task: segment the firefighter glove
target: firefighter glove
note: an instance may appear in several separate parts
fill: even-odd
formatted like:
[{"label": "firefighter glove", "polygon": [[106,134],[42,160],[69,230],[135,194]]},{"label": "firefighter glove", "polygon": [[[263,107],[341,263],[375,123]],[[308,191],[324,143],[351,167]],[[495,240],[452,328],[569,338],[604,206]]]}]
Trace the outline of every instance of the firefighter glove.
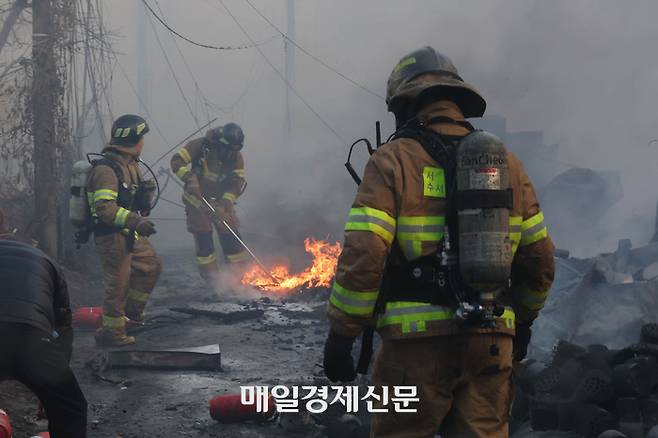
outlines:
[{"label": "firefighter glove", "polygon": [[137,224],[136,229],[137,233],[142,236],[148,237],[149,236],[156,233],[155,227],[154,223],[148,220],[142,220]]},{"label": "firefighter glove", "polygon": [[188,178],[187,178],[185,182],[185,186],[184,190],[189,194],[198,197],[200,200],[202,197],[201,188],[197,176],[194,174],[190,174]]},{"label": "firefighter glove", "polygon": [[352,348],[355,338],[338,334],[331,330],[324,346],[324,358],[323,362],[325,375],[333,382],[338,381],[351,381],[355,379],[356,375],[352,353]]},{"label": "firefighter glove", "polygon": [[513,353],[515,361],[522,361],[526,357],[527,353],[528,345],[530,341],[532,333],[531,326],[532,326],[532,322],[521,323],[517,322],[516,327],[516,332],[513,343]]},{"label": "firefighter glove", "polygon": [[231,228],[235,230],[239,227],[239,224],[233,203],[231,201],[224,199],[214,202],[215,211],[215,219],[219,222],[218,227],[219,225],[220,232],[228,233],[228,229],[227,231],[221,222],[221,221],[225,221]]}]

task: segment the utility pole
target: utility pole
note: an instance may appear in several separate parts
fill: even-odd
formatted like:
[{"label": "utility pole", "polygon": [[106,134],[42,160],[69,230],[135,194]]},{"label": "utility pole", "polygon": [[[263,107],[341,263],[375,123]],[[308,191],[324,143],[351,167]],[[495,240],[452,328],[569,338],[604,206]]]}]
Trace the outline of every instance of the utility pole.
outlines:
[{"label": "utility pole", "polygon": [[141,117],[145,117],[146,111],[146,105],[148,105],[149,96],[148,89],[148,45],[147,36],[148,18],[146,8],[142,2],[138,1],[136,3],[137,10],[136,19],[136,48],[137,84],[138,105]]},{"label": "utility pole", "polygon": [[[286,66],[285,71],[287,84],[294,87],[295,48],[288,40],[284,40]],[[287,35],[290,40],[295,40],[295,13],[294,0],[287,0]],[[288,86],[286,86],[286,124],[288,141],[291,140],[292,123],[291,121],[293,114],[291,105],[290,90]]]},{"label": "utility pole", "polygon": [[58,223],[57,196],[59,188],[57,175],[58,149],[55,128],[56,93],[59,87],[54,55],[55,33],[55,26],[52,20],[51,0],[32,0],[33,16],[33,45],[32,49],[33,71],[33,78],[31,102],[32,114],[32,125],[34,148],[34,188],[35,216],[38,227],[38,239],[40,248],[50,256],[56,257],[58,253]]}]

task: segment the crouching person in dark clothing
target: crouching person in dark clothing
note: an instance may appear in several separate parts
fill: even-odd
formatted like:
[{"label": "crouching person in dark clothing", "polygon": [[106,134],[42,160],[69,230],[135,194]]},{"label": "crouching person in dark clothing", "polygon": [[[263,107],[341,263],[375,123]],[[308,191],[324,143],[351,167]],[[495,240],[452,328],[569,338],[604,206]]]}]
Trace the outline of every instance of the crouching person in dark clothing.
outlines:
[{"label": "crouching person in dark clothing", "polygon": [[86,438],[87,402],[69,365],[72,352],[73,334],[71,323],[71,312],[66,282],[57,265],[38,249],[24,243],[0,239],[0,381],[11,379],[18,380],[36,394],[45,409],[49,423],[48,428],[52,438]]}]

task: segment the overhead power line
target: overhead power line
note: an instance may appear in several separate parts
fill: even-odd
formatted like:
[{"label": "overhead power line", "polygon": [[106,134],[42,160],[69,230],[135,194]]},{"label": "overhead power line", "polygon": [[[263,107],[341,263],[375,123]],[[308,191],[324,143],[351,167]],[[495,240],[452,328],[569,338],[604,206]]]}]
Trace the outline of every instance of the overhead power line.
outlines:
[{"label": "overhead power line", "polygon": [[255,49],[256,49],[266,62],[281,79],[285,84],[316,118],[343,143],[346,142],[338,132],[317,112],[289,82],[281,71],[274,66],[274,65],[259,47],[255,44],[254,40],[225,4],[223,0],[218,0],[222,6],[251,43]]},{"label": "overhead power line", "polygon": [[148,107],[142,99],[136,89],[133,83],[130,79],[126,71],[122,65],[116,57],[115,58],[116,64],[129,85],[133,93],[140,103],[144,109],[147,115],[150,120],[150,124],[154,127],[156,131],[165,143],[165,144],[169,144],[169,142],[166,138],[161,130],[155,121],[148,108]]},{"label": "overhead power line", "polygon": [[172,65],[165,49],[161,41],[154,23],[152,19],[149,19],[150,24],[154,35],[168,67],[177,87],[188,110],[197,127],[200,127],[199,122],[197,116],[192,108],[191,104],[183,88]]},{"label": "overhead power line", "polygon": [[368,93],[382,100],[386,99],[379,94],[373,91],[344,74],[333,67],[301,46],[282,31],[266,16],[258,9],[254,5],[250,0],[245,0],[248,5],[275,30],[281,35],[281,37],[287,41],[303,53],[340,77],[346,80],[355,86]]},{"label": "overhead power line", "polygon": [[[186,58],[181,49],[177,39],[175,35],[169,32],[172,42],[176,48],[179,55],[182,60],[185,67],[192,80],[196,90],[197,94],[197,98],[203,102],[203,106],[205,111],[206,120],[210,120],[210,115],[208,109],[209,106],[204,94],[201,89],[197,80]],[[155,4],[159,12],[163,19],[166,18],[163,10],[158,0],[155,0]]]},{"label": "overhead power line", "polygon": [[181,34],[174,29],[165,22],[151,7],[146,0],[141,0],[144,5],[153,16],[169,31],[178,37],[191,44],[201,47],[209,49],[220,50],[241,50],[256,47],[260,44],[268,41],[272,38],[259,42],[252,41],[251,45],[235,46],[219,46],[197,42]]}]

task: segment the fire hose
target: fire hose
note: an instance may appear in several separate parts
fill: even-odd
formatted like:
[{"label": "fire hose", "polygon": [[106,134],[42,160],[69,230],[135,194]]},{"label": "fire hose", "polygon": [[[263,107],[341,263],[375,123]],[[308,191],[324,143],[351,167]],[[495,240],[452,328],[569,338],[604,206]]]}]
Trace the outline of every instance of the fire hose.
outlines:
[{"label": "fire hose", "polygon": [[[205,197],[201,196],[200,199],[204,204],[206,208],[210,211],[212,219],[221,223],[244,249],[245,249],[263,272],[267,274],[274,283],[274,284],[279,285],[280,281],[271,273],[254,253],[226,221],[218,216],[215,208]],[[159,175],[166,174],[179,186],[184,189],[184,185],[177,179],[172,177],[169,169],[162,167],[159,170]]]}]

